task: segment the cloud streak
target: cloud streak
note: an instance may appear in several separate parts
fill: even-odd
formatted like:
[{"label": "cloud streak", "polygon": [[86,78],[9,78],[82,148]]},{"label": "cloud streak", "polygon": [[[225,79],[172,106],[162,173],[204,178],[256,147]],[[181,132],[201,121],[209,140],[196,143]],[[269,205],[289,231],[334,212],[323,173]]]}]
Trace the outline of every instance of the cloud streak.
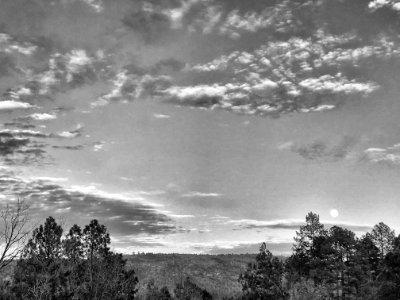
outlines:
[{"label": "cloud streak", "polygon": [[175,224],[172,218],[162,213],[155,207],[150,204],[144,204],[144,199],[142,197],[108,193],[98,190],[93,187],[77,187],[65,188],[58,184],[65,181],[56,180],[45,178],[36,178],[26,179],[16,176],[12,173],[8,172],[4,172],[0,177],[0,194],[10,199],[16,197],[20,197],[26,200],[30,205],[32,213],[35,218],[42,219],[50,214],[56,217],[63,217],[65,212],[74,217],[67,222],[71,223],[77,220],[81,223],[87,222],[91,219],[96,218],[102,220],[109,228],[114,233],[118,235],[147,234],[166,234],[176,232]]},{"label": "cloud streak", "polygon": [[[242,230],[263,229],[261,228],[270,229],[298,230],[300,226],[306,225],[303,220],[295,219],[288,219],[269,221],[265,221],[246,219],[241,220],[231,220],[227,221],[228,224],[232,224],[237,226],[237,230]],[[363,232],[367,232],[372,229],[372,225],[356,224],[350,223],[332,222],[328,222],[321,220],[322,223],[329,228],[333,226],[339,226],[354,231]]]}]

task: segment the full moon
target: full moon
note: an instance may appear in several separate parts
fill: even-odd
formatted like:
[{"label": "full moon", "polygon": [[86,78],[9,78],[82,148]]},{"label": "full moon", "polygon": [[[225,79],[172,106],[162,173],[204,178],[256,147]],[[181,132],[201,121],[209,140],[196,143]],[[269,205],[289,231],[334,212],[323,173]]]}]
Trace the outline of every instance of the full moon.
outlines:
[{"label": "full moon", "polygon": [[337,209],[331,209],[330,212],[331,217],[335,218],[338,217],[339,213]]}]

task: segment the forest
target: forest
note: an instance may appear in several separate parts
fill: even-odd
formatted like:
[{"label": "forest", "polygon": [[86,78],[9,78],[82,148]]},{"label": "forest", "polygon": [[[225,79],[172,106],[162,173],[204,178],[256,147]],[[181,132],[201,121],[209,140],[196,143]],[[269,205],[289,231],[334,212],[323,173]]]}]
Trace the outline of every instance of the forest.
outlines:
[{"label": "forest", "polygon": [[[29,207],[23,202],[18,201],[15,205],[8,205],[1,210],[1,247],[0,266],[1,278],[0,299],[143,299],[147,300],[166,299],[229,299],[233,300],[246,299],[306,300],[319,299],[400,299],[400,239],[390,227],[382,222],[374,226],[371,231],[358,238],[353,231],[337,226],[327,228],[320,222],[319,215],[312,212],[307,213],[304,225],[301,225],[295,235],[292,254],[288,257],[276,257],[267,248],[266,243],[261,243],[258,255],[244,255],[235,270],[244,262],[249,262],[235,277],[242,290],[223,293],[210,292],[206,283],[199,284],[195,274],[187,274],[181,269],[179,279],[171,286],[158,286],[155,279],[146,277],[145,287],[139,294],[139,278],[135,272],[135,264],[132,259],[110,250],[111,239],[106,227],[97,220],[93,220],[82,228],[75,224],[68,231],[64,232],[63,226],[50,216],[40,225],[30,230]],[[161,276],[173,278],[173,265],[167,273]],[[156,260],[157,254],[142,254],[152,260]],[[234,265],[233,258],[221,256],[218,261],[229,260]],[[163,254],[168,261],[177,257],[171,254]],[[221,284],[215,288],[229,289],[228,285]],[[207,258],[199,263],[208,265],[211,259]],[[218,277],[224,278],[224,274],[217,272],[214,279]]]}]

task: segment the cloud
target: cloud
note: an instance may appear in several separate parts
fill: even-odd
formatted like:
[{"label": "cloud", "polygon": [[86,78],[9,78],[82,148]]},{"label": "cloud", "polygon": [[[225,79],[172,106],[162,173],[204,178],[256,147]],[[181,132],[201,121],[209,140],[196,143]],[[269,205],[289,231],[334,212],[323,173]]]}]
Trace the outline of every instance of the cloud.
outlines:
[{"label": "cloud", "polygon": [[8,34],[4,33],[0,33],[0,52],[9,53],[7,54],[12,54],[16,53],[28,56],[32,55],[36,51],[38,47],[30,43],[26,42],[19,42],[12,37]]},{"label": "cloud", "polygon": [[336,161],[351,158],[355,147],[357,143],[357,139],[353,137],[344,136],[337,144],[330,145],[322,141],[315,141],[309,144],[297,144],[293,142],[287,142],[278,146],[278,149],[283,150],[289,150],[295,153],[308,160],[315,160]]},{"label": "cloud", "polygon": [[217,84],[189,86],[184,87],[180,86],[172,86],[164,91],[165,95],[168,96],[168,101],[182,105],[206,108],[229,110],[238,113],[257,115],[262,115],[274,112],[278,109],[263,100],[261,95],[270,95],[279,85],[267,78],[254,80],[253,82]]},{"label": "cloud", "polygon": [[[35,126],[17,122],[5,124],[8,128],[0,129],[0,162],[12,165],[27,165],[44,163],[46,158],[50,158],[47,154],[47,147],[52,145],[52,142],[61,139],[72,139],[80,136],[82,131],[82,126],[79,125],[74,129],[70,131],[65,131],[57,133],[48,133],[38,130],[34,130]],[[52,148],[60,148],[72,150],[79,150],[84,147],[80,145],[71,146],[65,145],[53,145]]]},{"label": "cloud", "polygon": [[113,88],[107,93],[99,97],[96,101],[91,103],[92,107],[104,106],[108,104],[112,101],[130,101],[150,96],[159,96],[163,94],[166,89],[170,86],[170,77],[165,75],[137,74],[132,74],[127,70],[123,70],[116,74],[116,76],[112,82]]},{"label": "cloud", "polygon": [[74,138],[80,136],[80,132],[76,131],[65,131],[58,133],[57,136],[63,138]]},{"label": "cloud", "polygon": [[52,182],[67,182],[68,180],[68,178],[52,177],[31,177],[30,180],[35,181]]},{"label": "cloud", "polygon": [[204,198],[209,197],[220,197],[224,195],[217,193],[206,193],[194,191],[186,194],[183,194],[182,197],[187,198],[200,197]]},{"label": "cloud", "polygon": [[11,100],[2,100],[4,101],[0,101],[0,111],[7,111],[19,109],[26,109],[34,107],[32,105],[28,103],[15,101]]},{"label": "cloud", "polygon": [[103,140],[102,142],[98,142],[94,143],[93,147],[93,151],[97,152],[102,150],[104,147],[105,143]]},{"label": "cloud", "polygon": [[270,30],[281,33],[296,32],[298,28],[294,21],[294,17],[292,13],[293,6],[287,1],[277,5],[264,4],[262,10],[256,10],[252,4],[246,6],[247,10],[243,12],[242,5],[226,3],[222,1],[202,0],[186,0],[182,1],[156,2],[158,1],[144,1],[142,6],[124,17],[123,22],[127,27],[141,34],[144,39],[148,42],[157,42],[162,38],[162,34],[166,34],[174,31],[182,31],[186,29],[189,33],[199,32],[205,35],[214,34],[214,35],[227,36],[233,39],[237,39],[246,34],[252,34],[262,31]]},{"label": "cloud", "polygon": [[45,138],[50,137],[50,134],[43,133],[39,131],[28,129],[2,129],[0,132],[1,134],[8,135],[19,138],[33,137],[40,138]]},{"label": "cloud", "polygon": [[35,97],[44,96],[50,97],[64,90],[73,88],[94,82],[104,74],[104,68],[107,63],[105,60],[101,51],[91,55],[85,49],[73,49],[65,53],[52,53],[48,59],[47,69],[43,70],[29,70],[25,75],[27,83],[16,90],[11,90],[10,95],[14,101],[27,96]]},{"label": "cloud", "polygon": [[318,112],[329,111],[336,108],[336,106],[331,104],[323,104],[309,108],[305,108],[301,109],[301,112]]},{"label": "cloud", "polygon": [[214,213],[216,209],[224,209],[232,204],[232,198],[226,197],[223,194],[214,192],[190,191],[184,191],[179,187],[173,187],[172,185],[166,189],[163,193],[163,197],[169,199],[171,205],[175,207],[183,207],[194,210],[199,211]]},{"label": "cloud", "polygon": [[43,150],[44,144],[36,142],[25,136],[14,134],[4,130],[0,131],[0,162],[7,164],[13,164],[11,165],[19,164],[23,165],[35,163],[42,161],[45,155],[45,150]]},{"label": "cloud", "polygon": [[168,58],[170,59],[165,59],[161,60],[149,69],[149,73],[150,73],[154,75],[170,75],[171,73],[175,73],[180,71],[185,67],[185,63],[173,58]]},{"label": "cloud", "polygon": [[153,114],[153,117],[159,119],[167,119],[172,118],[168,115],[162,114]]},{"label": "cloud", "polygon": [[188,219],[195,218],[195,216],[193,215],[186,215],[172,214],[168,214],[168,216],[174,219]]},{"label": "cloud", "polygon": [[77,74],[78,73],[84,68],[92,63],[93,59],[89,57],[85,50],[81,49],[75,49],[65,55],[66,60],[67,78],[68,83],[69,82],[73,80],[72,79],[73,74]]},{"label": "cloud", "polygon": [[13,135],[7,132],[1,132],[0,135],[0,155],[6,155],[13,154],[16,150],[21,148],[25,146],[29,143],[29,139],[23,138],[14,137]]},{"label": "cloud", "polygon": [[69,139],[74,138],[81,136],[83,128],[84,127],[80,124],[78,124],[75,129],[69,131],[65,131],[55,134],[54,134],[50,136],[65,138]]},{"label": "cloud", "polygon": [[[128,101],[141,98],[167,98],[168,102],[195,107],[226,110],[242,114],[278,117],[283,114],[294,112],[329,112],[356,96],[369,96],[383,85],[372,71],[375,65],[379,66],[384,61],[399,57],[398,42],[387,33],[381,33],[373,39],[363,40],[356,32],[334,33],[324,22],[315,28],[306,24],[304,13],[312,5],[317,11],[325,8],[308,1],[300,5],[290,1],[268,4],[260,2],[244,5],[240,3],[208,0],[188,0],[184,1],[141,1],[122,19],[125,26],[142,35],[144,39],[155,42],[162,42],[171,37],[168,32],[175,31],[185,38],[194,32],[251,39],[246,35],[261,32],[268,39],[260,38],[262,45],[250,47],[245,51],[237,50],[226,54],[223,49],[217,53],[225,53],[211,60],[190,65],[173,58],[163,59],[151,66],[125,65],[126,61],[104,51],[92,52],[81,46],[62,51],[46,53],[49,62],[46,68],[27,68],[24,72],[27,82],[9,92],[11,101],[29,103],[44,96],[51,98],[57,93],[95,82],[100,79],[110,81],[112,88],[91,103],[92,107],[103,106],[113,101]],[[41,52],[40,41],[22,42],[8,34],[3,36],[4,49],[14,44],[37,49],[32,53]],[[100,11],[103,7],[102,1],[90,0],[80,0]],[[237,49],[243,49],[242,42],[238,42]],[[299,34],[305,27],[310,29]]]},{"label": "cloud", "polygon": [[239,229],[247,229],[262,228],[279,229],[283,229],[294,230],[299,228],[299,226],[304,225],[304,221],[303,220],[293,219],[281,220],[267,221],[263,221],[247,219],[243,219],[239,220],[229,220],[225,223],[230,224],[237,225]]},{"label": "cloud", "polygon": [[199,12],[197,18],[193,18],[193,21],[188,27],[190,31],[199,31],[205,34],[210,34],[215,31],[217,27],[221,21],[224,13],[220,6],[216,6],[208,4],[203,10]]},{"label": "cloud", "polygon": [[[111,241],[115,248],[116,247],[122,247],[122,252],[127,252],[127,249],[132,248],[136,250],[137,248],[141,249],[146,248],[151,248],[164,247],[168,244],[165,242],[159,240],[161,239],[157,237],[143,236],[145,237],[127,236],[123,236],[119,237],[113,236],[115,237],[111,237]],[[132,253],[132,250],[128,252]]]},{"label": "cloud", "polygon": [[400,11],[400,4],[398,1],[394,0],[374,0],[369,2],[368,7],[373,11],[374,11],[380,8],[387,7],[388,7],[396,11]]},{"label": "cloud", "polygon": [[167,14],[154,7],[152,4],[147,2],[143,4],[141,8],[128,14],[124,17],[122,21],[125,26],[134,31],[140,34],[144,41],[151,43],[156,41],[159,42],[166,34],[171,28],[172,23],[171,20]]},{"label": "cloud", "polygon": [[239,10],[234,10],[228,13],[223,23],[219,28],[219,33],[223,35],[227,35],[232,38],[236,39],[240,38],[243,32],[248,32],[253,33],[258,31],[261,29],[265,29],[274,25],[276,20],[275,15],[277,12],[269,8],[259,13],[254,11],[250,12],[246,12],[244,15],[240,15]]},{"label": "cloud", "polygon": [[29,179],[16,176],[10,172],[4,172],[0,176],[0,189],[2,194],[10,198],[19,197],[25,199],[30,206],[31,213],[33,217],[41,221],[49,215],[56,217],[64,217],[65,210],[74,218],[65,220],[70,224],[74,223],[78,220],[79,225],[87,224],[90,220],[95,218],[101,220],[109,229],[114,234],[118,236],[142,234],[166,234],[176,232],[175,222],[168,216],[160,212],[157,207],[146,203],[145,199],[139,196],[108,193],[100,190],[92,186],[83,186],[66,188],[58,184],[63,181],[57,181],[52,178],[31,178]]},{"label": "cloud", "polygon": [[[237,226],[236,230],[262,229],[263,228],[270,229],[299,230],[299,227],[305,225],[304,220],[294,219],[285,219],[281,220],[265,221],[246,219],[239,220],[232,220],[222,221],[228,224],[232,224]],[[325,227],[329,228],[335,226],[342,227],[353,231],[362,232],[367,232],[371,230],[373,226],[362,224],[358,224],[343,222],[326,222],[322,220],[321,223],[325,225]]]},{"label": "cloud", "polygon": [[200,0],[185,0],[187,1],[182,1],[180,6],[173,8],[163,10],[163,13],[170,19],[172,28],[181,28],[183,24],[182,23],[183,19],[185,16],[195,4],[196,4],[202,1]]},{"label": "cloud", "polygon": [[34,120],[37,121],[44,121],[53,120],[57,118],[58,117],[54,114],[44,113],[34,113],[36,114],[31,114],[29,117]]},{"label": "cloud", "polygon": [[[384,82],[377,82],[382,79],[374,75],[377,68],[391,59],[399,58],[398,43],[384,33],[372,41],[364,42],[355,33],[331,34],[323,29],[319,29],[309,35],[313,38],[306,38],[292,37],[285,41],[272,40],[251,52],[247,51],[234,51],[229,54],[225,54],[205,63],[193,65],[185,70],[198,80],[208,82],[189,86],[173,86],[165,91],[177,102],[184,105],[223,109],[246,114],[277,116],[285,113],[296,112],[328,112],[345,103],[356,96],[361,97],[367,97],[380,89]],[[213,83],[210,78],[215,78]]]},{"label": "cloud", "polygon": [[51,147],[57,149],[74,150],[82,150],[84,147],[81,145],[76,145],[72,146],[66,145],[61,146],[59,145],[54,145]]},{"label": "cloud", "polygon": [[224,86],[215,84],[213,85],[208,85],[188,86],[184,87],[174,86],[167,89],[166,92],[170,97],[174,97],[185,103],[192,102],[195,104],[202,104],[203,102],[209,106],[218,102],[218,99],[222,98],[227,92],[227,88]]},{"label": "cloud", "polygon": [[378,89],[377,84],[373,83],[362,83],[354,81],[349,80],[343,77],[339,73],[334,76],[330,75],[324,75],[318,78],[308,78],[300,82],[299,81],[299,86],[313,92],[322,93],[327,93],[362,94],[368,94]]},{"label": "cloud", "polygon": [[102,12],[104,8],[103,5],[103,1],[101,0],[81,0],[88,5],[98,13]]},{"label": "cloud", "polygon": [[378,163],[392,165],[400,165],[400,144],[396,144],[392,146],[385,148],[369,148],[364,151],[364,155],[363,160],[366,160],[373,163]]},{"label": "cloud", "polygon": [[262,31],[268,30],[283,33],[292,32],[296,32],[297,27],[293,19],[294,17],[291,11],[294,7],[288,1],[284,1],[276,5],[271,5],[267,3],[263,4],[261,9],[252,3],[244,6],[239,3],[232,3],[221,1],[199,0],[189,0],[185,1],[176,1],[169,7],[152,1],[152,3],[146,2],[142,9],[142,14],[147,13],[159,14],[168,20],[169,29],[174,30],[181,30],[186,27],[189,32],[199,32],[206,35],[213,34],[223,36],[227,36],[233,39],[237,39],[246,34],[253,34]]},{"label": "cloud", "polygon": [[70,131],[65,131],[58,133],[45,133],[37,130],[27,129],[4,129],[0,130],[0,133],[5,134],[9,134],[16,137],[23,138],[29,137],[36,138],[72,138],[77,137],[81,135],[82,127],[81,125],[77,125],[76,127],[77,128]]}]

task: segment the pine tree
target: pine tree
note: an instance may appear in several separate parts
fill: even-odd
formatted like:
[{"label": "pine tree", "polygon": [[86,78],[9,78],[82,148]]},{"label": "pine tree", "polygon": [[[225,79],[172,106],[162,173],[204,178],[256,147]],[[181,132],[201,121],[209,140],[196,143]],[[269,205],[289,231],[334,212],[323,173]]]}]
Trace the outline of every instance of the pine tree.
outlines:
[{"label": "pine tree", "polygon": [[269,299],[280,300],[287,299],[288,296],[283,287],[282,280],[284,270],[282,262],[271,254],[271,253],[267,248],[265,243],[263,243],[257,256],[255,263],[250,263],[247,268],[246,272],[240,275],[239,280],[242,286],[243,294],[245,299],[263,299],[267,300]]}]

